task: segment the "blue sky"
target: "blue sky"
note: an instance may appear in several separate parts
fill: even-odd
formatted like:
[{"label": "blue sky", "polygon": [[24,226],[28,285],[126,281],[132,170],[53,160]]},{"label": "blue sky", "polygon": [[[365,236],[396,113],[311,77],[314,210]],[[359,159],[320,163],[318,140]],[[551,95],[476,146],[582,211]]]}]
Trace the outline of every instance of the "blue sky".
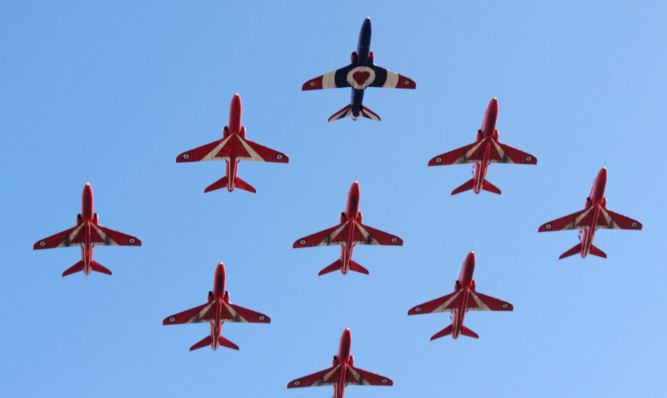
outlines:
[{"label": "blue sky", "polygon": [[[329,367],[343,329],[351,328],[356,366],[393,378],[393,388],[350,386],[348,397],[450,396],[573,397],[659,396],[664,390],[662,377],[667,366],[665,266],[664,157],[667,27],[665,2],[477,2],[429,4],[389,1],[196,3],[156,2],[7,2],[0,4],[0,125],[6,154],[0,160],[3,177],[0,294],[3,312],[0,378],[5,396],[217,396],[331,397],[331,388],[286,390],[289,380]],[[375,63],[415,79],[417,90],[368,89],[363,103],[382,117],[382,122],[342,120],[327,124],[327,118],[349,102],[349,89],[301,92],[302,82],[348,64],[364,17],[371,16]],[[224,174],[224,163],[175,164],[176,154],[219,138],[235,92],[241,93],[248,138],[288,154],[289,165],[241,162],[238,175],[257,189],[258,193],[216,191],[203,195],[203,189]],[[500,141],[538,156],[538,166],[492,165],[487,176],[504,194],[448,194],[471,176],[469,165],[428,168],[429,158],[472,142],[490,98],[498,96]],[[404,247],[358,247],[353,258],[372,273],[317,276],[318,271],[336,259],[340,248],[291,249],[293,240],[336,224],[353,180],[361,184],[360,208],[368,225],[402,236]],[[95,259],[115,274],[61,277],[61,273],[80,259],[78,248],[32,251],[34,241],[74,225],[84,183],[92,183],[101,224],[142,238],[143,248],[96,248]],[[582,208],[594,178],[602,166],[608,166],[607,208],[644,222],[643,232],[601,230],[594,241],[610,258],[557,258],[577,242],[576,232],[537,234],[539,224]],[[232,302],[271,315],[271,325],[225,324],[222,334],[242,349],[187,351],[210,331],[206,324],[162,327],[162,318],[205,302],[217,262],[225,262]],[[513,313],[469,313],[465,322],[481,339],[428,339],[450,322],[447,314],[407,317],[409,307],[451,292],[465,256],[472,248],[477,252],[477,291],[514,303]]]}]

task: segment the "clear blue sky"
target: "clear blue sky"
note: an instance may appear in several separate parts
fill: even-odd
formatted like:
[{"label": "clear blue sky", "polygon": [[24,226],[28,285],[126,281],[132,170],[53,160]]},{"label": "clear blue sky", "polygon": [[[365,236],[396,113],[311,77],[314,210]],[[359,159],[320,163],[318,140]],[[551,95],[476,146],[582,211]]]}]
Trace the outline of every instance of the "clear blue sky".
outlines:
[{"label": "clear blue sky", "polygon": [[[295,398],[330,397],[331,388],[286,390],[288,381],[329,366],[344,327],[352,330],[355,365],[393,378],[393,388],[349,386],[348,397],[581,397],[662,396],[666,361],[665,179],[664,162],[667,77],[667,6],[663,1],[453,2],[342,1],[334,2],[40,2],[0,3],[0,129],[3,137],[0,296],[2,307],[0,382],[6,397],[266,396]],[[415,79],[417,90],[368,89],[363,103],[382,117],[380,124],[370,120],[326,122],[327,118],[349,102],[349,89],[301,92],[302,82],[348,64],[364,17],[371,16],[375,63]],[[289,154],[289,165],[241,162],[239,176],[257,188],[258,193],[216,191],[203,195],[203,189],[224,174],[224,162],[175,164],[176,154],[219,138],[235,91],[243,96],[243,121],[250,139]],[[430,157],[472,142],[490,98],[498,96],[500,141],[538,156],[538,166],[492,165],[487,176],[504,194],[448,194],[470,177],[470,165],[428,168]],[[340,248],[291,249],[293,240],[336,224],[353,180],[361,182],[361,210],[368,225],[402,236],[404,247],[358,247],[353,258],[372,273],[318,276],[317,272],[337,258]],[[115,274],[61,277],[61,273],[81,258],[78,248],[32,251],[34,241],[74,225],[84,184],[91,181],[101,224],[142,238],[143,248],[96,248],[95,259]],[[643,232],[600,230],[595,243],[610,257],[558,260],[558,256],[577,242],[576,232],[537,234],[540,223],[582,209],[594,178],[602,166],[608,166],[608,208],[644,222]],[[224,324],[223,335],[240,346],[241,350],[187,350],[209,332],[208,325],[161,326],[165,316],[204,303],[218,262],[226,263],[232,302],[271,315],[271,325]],[[450,322],[447,314],[407,317],[409,307],[451,292],[467,252],[477,251],[477,291],[514,303],[514,313],[469,313],[465,322],[481,339],[428,339]]]}]

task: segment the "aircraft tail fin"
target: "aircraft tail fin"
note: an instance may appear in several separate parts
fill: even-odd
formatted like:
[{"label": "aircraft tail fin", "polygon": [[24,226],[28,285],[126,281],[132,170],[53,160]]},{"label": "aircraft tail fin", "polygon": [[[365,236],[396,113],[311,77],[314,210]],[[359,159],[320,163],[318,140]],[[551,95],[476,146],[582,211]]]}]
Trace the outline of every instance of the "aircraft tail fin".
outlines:
[{"label": "aircraft tail fin", "polygon": [[453,325],[450,324],[449,326],[432,336],[430,340],[432,341],[433,340],[446,336],[452,333]]},{"label": "aircraft tail fin", "polygon": [[473,189],[474,183],[474,179],[471,179],[452,191],[451,195],[453,195],[469,190]]},{"label": "aircraft tail fin", "polygon": [[227,186],[228,180],[227,176],[225,176],[207,187],[204,192],[207,193]]},{"label": "aircraft tail fin", "polygon": [[365,106],[362,105],[362,109],[361,114],[362,116],[376,121],[380,121],[380,119],[379,115],[378,115]]},{"label": "aircraft tail fin", "polygon": [[235,344],[224,337],[223,336],[219,336],[219,345],[222,346],[232,349],[239,350],[239,347]]},{"label": "aircraft tail fin", "polygon": [[79,261],[74,265],[63,272],[62,277],[64,277],[73,274],[77,272],[83,271],[83,261]]},{"label": "aircraft tail fin", "polygon": [[342,266],[340,258],[319,272],[318,275],[319,276],[336,271],[337,270],[341,269]]},{"label": "aircraft tail fin", "polygon": [[369,271],[365,268],[359,264],[352,260],[350,260],[350,270],[364,274],[369,275]]},{"label": "aircraft tail fin", "polygon": [[210,335],[193,345],[190,349],[190,351],[191,351],[202,348],[208,346],[210,346],[212,342],[212,339]]},{"label": "aircraft tail fin", "polygon": [[604,258],[607,258],[607,255],[601,250],[595,246],[593,245],[591,245],[590,251],[589,253],[596,256]]},{"label": "aircraft tail fin", "polygon": [[577,254],[581,252],[581,243],[579,243],[564,253],[558,258],[561,259]]},{"label": "aircraft tail fin", "polygon": [[235,187],[244,190],[254,193],[256,193],[256,191],[254,187],[253,187],[249,184],[238,177],[236,177],[235,183]]},{"label": "aircraft tail fin", "polygon": [[501,190],[487,180],[485,180],[483,184],[482,189],[490,192],[495,193],[500,195],[501,194]]},{"label": "aircraft tail fin", "polygon": [[480,337],[476,333],[465,326],[462,325],[461,334],[466,336],[478,339]]},{"label": "aircraft tail fin", "polygon": [[112,272],[108,269],[97,262],[95,261],[91,261],[91,269],[94,271],[110,275],[112,275]]},{"label": "aircraft tail fin", "polygon": [[351,115],[351,105],[348,105],[343,108],[331,116],[328,120],[328,122],[329,122],[343,118]]}]

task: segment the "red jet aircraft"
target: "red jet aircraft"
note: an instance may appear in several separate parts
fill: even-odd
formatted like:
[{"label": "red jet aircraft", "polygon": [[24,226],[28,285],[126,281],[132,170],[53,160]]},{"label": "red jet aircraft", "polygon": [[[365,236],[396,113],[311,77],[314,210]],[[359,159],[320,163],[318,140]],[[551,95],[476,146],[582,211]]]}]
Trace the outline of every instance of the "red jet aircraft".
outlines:
[{"label": "red jet aircraft", "polygon": [[237,176],[238,162],[242,160],[288,163],[289,159],[285,154],[256,143],[245,138],[246,130],[241,124],[242,105],[240,96],[237,92],[232,99],[229,126],[224,127],[222,139],[213,142],[180,154],[176,159],[177,163],[216,160],[226,160],[227,172],[226,176],[207,187],[204,193],[226,187],[230,193],[236,187],[251,192],[256,193],[255,189]]},{"label": "red jet aircraft", "polygon": [[409,310],[408,315],[413,315],[451,311],[453,323],[430,338],[433,340],[451,334],[455,340],[460,334],[470,337],[479,338],[477,334],[463,325],[467,311],[512,311],[514,307],[510,303],[488,296],[481,294],[476,291],[476,283],[473,278],[475,263],[475,256],[474,251],[471,251],[464,262],[458,279],[455,284],[455,290],[453,293],[416,306]]},{"label": "red jet aircraft", "polygon": [[369,274],[368,270],[352,260],[352,256],[355,244],[386,245],[392,245],[399,246],[403,244],[402,239],[398,237],[362,224],[362,213],[358,211],[360,194],[360,187],[356,180],[352,185],[348,197],[346,211],[341,213],[340,224],[317,233],[302,238],[293,243],[293,248],[336,245],[341,244],[341,258],[320,271],[319,276],[340,269],[344,275],[350,270],[365,274]]},{"label": "red jet aircraft", "polygon": [[537,157],[499,142],[496,126],[498,111],[498,98],[493,98],[487,108],[481,129],[477,133],[477,142],[434,157],[429,162],[428,166],[435,166],[468,163],[473,163],[473,179],[456,188],[450,195],[454,195],[472,189],[477,195],[482,189],[493,193],[501,194],[501,190],[486,180],[486,176],[490,162],[492,163],[537,164]]},{"label": "red jet aircraft", "polygon": [[589,196],[586,200],[585,210],[583,210],[546,223],[539,227],[538,232],[542,232],[566,230],[580,229],[579,237],[580,243],[564,253],[558,258],[561,259],[580,253],[583,259],[589,254],[605,258],[608,256],[593,244],[595,233],[598,228],[621,229],[642,230],[642,225],[640,222],[606,209],[607,202],[604,194],[607,178],[607,170],[604,166],[598,174],[595,180]]},{"label": "red jet aircraft", "polygon": [[232,349],[239,350],[238,346],[232,342],[221,336],[222,326],[223,322],[239,322],[262,323],[270,323],[270,318],[266,315],[232,304],[229,298],[229,292],[225,290],[225,269],[224,265],[221,261],[216,268],[214,284],[214,290],[208,292],[208,303],[199,306],[168,317],[164,319],[163,325],[182,324],[189,323],[210,322],[211,326],[211,334],[191,347],[190,351],[210,345],[214,351],[221,345]]},{"label": "red jet aircraft", "polygon": [[334,393],[333,398],[344,398],[345,389],[348,384],[355,385],[368,385],[389,386],[393,386],[393,381],[386,377],[363,370],[354,366],[354,357],[350,355],[351,341],[351,334],[350,329],[346,329],[343,333],[341,339],[338,354],[333,357],[333,367],[303,377],[292,381],[287,386],[287,388],[296,388],[329,385],[334,385]]},{"label": "red jet aircraft", "polygon": [[138,238],[99,225],[99,215],[93,211],[93,191],[90,183],[86,183],[83,190],[82,213],[77,215],[77,226],[41,240],[34,244],[34,250],[74,246],[81,246],[83,259],[62,273],[62,277],[81,271],[87,276],[93,271],[111,275],[112,271],[93,260],[93,247],[97,245],[122,246],[141,246],[141,242]]}]

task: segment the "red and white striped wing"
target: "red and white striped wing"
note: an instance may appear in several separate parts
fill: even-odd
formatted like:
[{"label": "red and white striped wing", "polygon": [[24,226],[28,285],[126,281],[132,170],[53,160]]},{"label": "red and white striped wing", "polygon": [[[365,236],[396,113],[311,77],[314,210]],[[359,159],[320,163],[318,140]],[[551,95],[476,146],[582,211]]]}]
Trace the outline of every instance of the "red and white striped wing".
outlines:
[{"label": "red and white striped wing", "polygon": [[595,207],[590,207],[585,209],[546,223],[539,227],[538,232],[558,231],[562,230],[585,229],[589,229],[592,222],[592,211]]},{"label": "red and white striped wing", "polygon": [[537,163],[537,158],[530,154],[517,149],[489,138],[491,141],[493,150],[491,151],[490,162],[499,163],[528,164],[533,165]]},{"label": "red and white striped wing", "polygon": [[164,319],[163,325],[180,324],[192,323],[209,322],[214,320],[214,313],[212,310],[215,303],[208,303],[170,316]]},{"label": "red and white striped wing", "polygon": [[270,162],[285,163],[289,163],[289,158],[283,153],[267,147],[246,139],[247,140],[243,140],[246,148],[245,148],[251,156],[248,160]]},{"label": "red and white striped wing", "polygon": [[409,310],[408,315],[413,315],[433,313],[451,311],[459,308],[461,302],[462,290],[461,290],[416,306]]},{"label": "red and white striped wing", "polygon": [[300,378],[299,378],[292,381],[288,383],[287,388],[295,388],[319,386],[328,385],[333,385],[337,384],[339,376],[340,370],[340,365],[335,366]]},{"label": "red and white striped wing", "polygon": [[346,379],[346,383],[350,385],[364,385],[387,386],[393,386],[393,381],[387,377],[380,375],[349,365],[348,364]]},{"label": "red and white striped wing", "polygon": [[133,236],[98,225],[92,224],[92,234],[91,238],[94,245],[123,246],[141,246],[141,240]]},{"label": "red and white striped wing", "polygon": [[364,225],[360,223],[356,223],[355,237],[354,242],[356,244],[385,245],[393,245],[398,246],[403,245],[403,240],[399,237],[377,229]]},{"label": "red and white striped wing", "polygon": [[601,207],[601,215],[598,220],[598,228],[620,229],[641,230],[643,225],[638,221],[611,211]]},{"label": "red and white striped wing", "polygon": [[302,238],[294,242],[293,247],[294,248],[324,246],[340,244],[345,243],[347,236],[347,228],[344,228],[348,225],[349,221],[347,221],[341,224]]},{"label": "red and white striped wing", "polygon": [[218,140],[202,146],[192,149],[188,151],[184,152],[177,156],[176,162],[180,163],[183,162],[210,161],[215,160],[222,160],[215,155],[223,148],[227,141],[229,137],[226,138]]},{"label": "red and white striped wing", "polygon": [[237,305],[232,304],[227,302],[223,302],[222,321],[231,322],[265,323],[270,323],[270,319],[267,315],[250,310]]},{"label": "red and white striped wing", "polygon": [[84,225],[83,223],[77,226],[58,233],[38,241],[33,246],[34,250],[55,248],[62,247],[67,247],[75,245],[79,245],[83,243],[84,234],[81,231]]},{"label": "red and white striped wing", "polygon": [[484,141],[480,141],[436,156],[429,161],[428,166],[450,165],[468,163],[473,163],[481,161],[481,151],[479,150]]},{"label": "red and white striped wing", "polygon": [[302,91],[307,91],[311,90],[350,87],[346,77],[350,71],[354,66],[352,64],[347,66],[325,74],[312,79],[303,84]]},{"label": "red and white striped wing", "polygon": [[470,296],[468,300],[467,307],[468,310],[479,311],[513,311],[513,306],[508,302],[479,293],[474,291],[470,291]]}]

